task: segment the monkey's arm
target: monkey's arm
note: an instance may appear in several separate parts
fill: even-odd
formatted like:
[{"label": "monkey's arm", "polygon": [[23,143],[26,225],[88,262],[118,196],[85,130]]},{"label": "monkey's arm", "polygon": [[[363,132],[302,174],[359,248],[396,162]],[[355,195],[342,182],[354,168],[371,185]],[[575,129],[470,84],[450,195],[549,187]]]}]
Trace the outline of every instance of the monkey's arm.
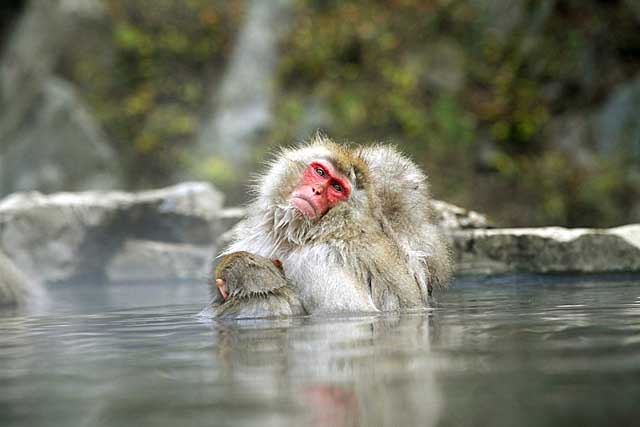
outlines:
[{"label": "monkey's arm", "polygon": [[223,257],[214,274],[217,288],[213,291],[214,295],[211,305],[211,316],[219,318],[250,318],[271,317],[306,314],[297,296],[290,288],[284,276],[281,265],[277,262],[264,257],[246,252],[235,252]]}]

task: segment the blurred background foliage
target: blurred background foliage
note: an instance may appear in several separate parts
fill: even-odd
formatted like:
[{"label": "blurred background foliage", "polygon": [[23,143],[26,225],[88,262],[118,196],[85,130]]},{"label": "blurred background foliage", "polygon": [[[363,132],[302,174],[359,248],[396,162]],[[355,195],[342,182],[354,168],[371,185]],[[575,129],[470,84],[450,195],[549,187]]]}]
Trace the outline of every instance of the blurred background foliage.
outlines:
[{"label": "blurred background foliage", "polygon": [[[488,213],[496,224],[518,226],[533,225],[610,226],[640,220],[640,133],[633,117],[640,119],[640,9],[634,1],[568,0],[397,0],[375,1],[300,0],[293,2],[289,29],[281,39],[271,123],[251,149],[250,159],[260,159],[275,146],[301,141],[318,128],[338,141],[393,142],[425,168],[431,178],[433,195],[437,198]],[[67,48],[58,66],[58,73],[75,83],[103,127],[124,166],[127,187],[135,188],[163,185],[175,181],[176,169],[191,167],[185,160],[203,121],[213,113],[209,93],[214,93],[231,55],[250,2],[238,0],[104,0],[106,18],[85,31],[72,50]],[[617,99],[633,99],[622,109],[613,107]],[[234,189],[228,166],[222,183]],[[246,172],[237,170],[236,184],[246,182]],[[225,166],[224,159],[212,158],[206,164]]]},{"label": "blurred background foliage", "polygon": [[135,188],[169,184],[184,151],[194,138],[209,85],[216,82],[226,61],[243,12],[243,3],[239,1],[213,0],[161,1],[149,0],[109,0],[104,2],[108,18],[93,36],[95,40],[78,44],[80,49],[66,52],[67,57],[63,60],[61,73],[77,83],[125,162],[126,183]]}]

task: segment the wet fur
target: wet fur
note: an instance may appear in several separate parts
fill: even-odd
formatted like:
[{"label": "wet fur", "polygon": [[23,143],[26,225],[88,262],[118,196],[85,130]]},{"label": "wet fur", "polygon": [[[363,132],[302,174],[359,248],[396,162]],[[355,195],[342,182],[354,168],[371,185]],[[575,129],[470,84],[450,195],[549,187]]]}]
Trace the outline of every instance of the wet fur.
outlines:
[{"label": "wet fur", "polygon": [[[268,170],[255,189],[258,196],[249,207],[249,217],[237,230],[234,241],[222,255],[245,251],[282,262],[289,286],[299,297],[307,313],[395,310],[426,307],[431,288],[446,286],[450,270],[449,254],[437,228],[430,223],[428,184],[426,178],[416,165],[389,146],[358,147],[352,148],[336,144],[319,134],[308,145],[282,150],[269,165]],[[289,198],[307,165],[318,158],[328,159],[352,181],[353,187],[349,200],[338,204],[318,220],[310,220],[289,204]]]}]

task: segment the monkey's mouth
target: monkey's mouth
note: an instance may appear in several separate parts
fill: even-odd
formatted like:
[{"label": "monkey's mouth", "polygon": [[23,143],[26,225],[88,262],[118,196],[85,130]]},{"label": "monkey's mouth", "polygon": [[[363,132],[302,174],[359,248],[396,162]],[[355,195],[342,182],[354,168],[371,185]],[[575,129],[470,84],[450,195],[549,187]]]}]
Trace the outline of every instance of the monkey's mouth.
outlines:
[{"label": "monkey's mouth", "polygon": [[317,216],[317,212],[315,207],[310,200],[303,196],[296,195],[291,198],[291,204],[304,214],[312,218]]}]

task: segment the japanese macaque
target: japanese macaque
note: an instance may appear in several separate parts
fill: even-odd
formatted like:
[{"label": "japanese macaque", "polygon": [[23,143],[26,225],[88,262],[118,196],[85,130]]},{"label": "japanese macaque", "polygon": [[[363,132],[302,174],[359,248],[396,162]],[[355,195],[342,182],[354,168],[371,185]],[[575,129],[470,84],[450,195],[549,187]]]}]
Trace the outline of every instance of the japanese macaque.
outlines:
[{"label": "japanese macaque", "polygon": [[245,317],[305,313],[373,312],[427,307],[432,288],[445,286],[450,272],[449,252],[437,228],[430,221],[428,185],[425,176],[416,165],[389,146],[351,147],[339,145],[318,134],[308,145],[292,149],[284,149],[272,162],[268,171],[258,179],[257,197],[248,209],[248,217],[236,230],[234,241],[224,252],[215,273],[216,293],[212,306],[214,316]]}]

